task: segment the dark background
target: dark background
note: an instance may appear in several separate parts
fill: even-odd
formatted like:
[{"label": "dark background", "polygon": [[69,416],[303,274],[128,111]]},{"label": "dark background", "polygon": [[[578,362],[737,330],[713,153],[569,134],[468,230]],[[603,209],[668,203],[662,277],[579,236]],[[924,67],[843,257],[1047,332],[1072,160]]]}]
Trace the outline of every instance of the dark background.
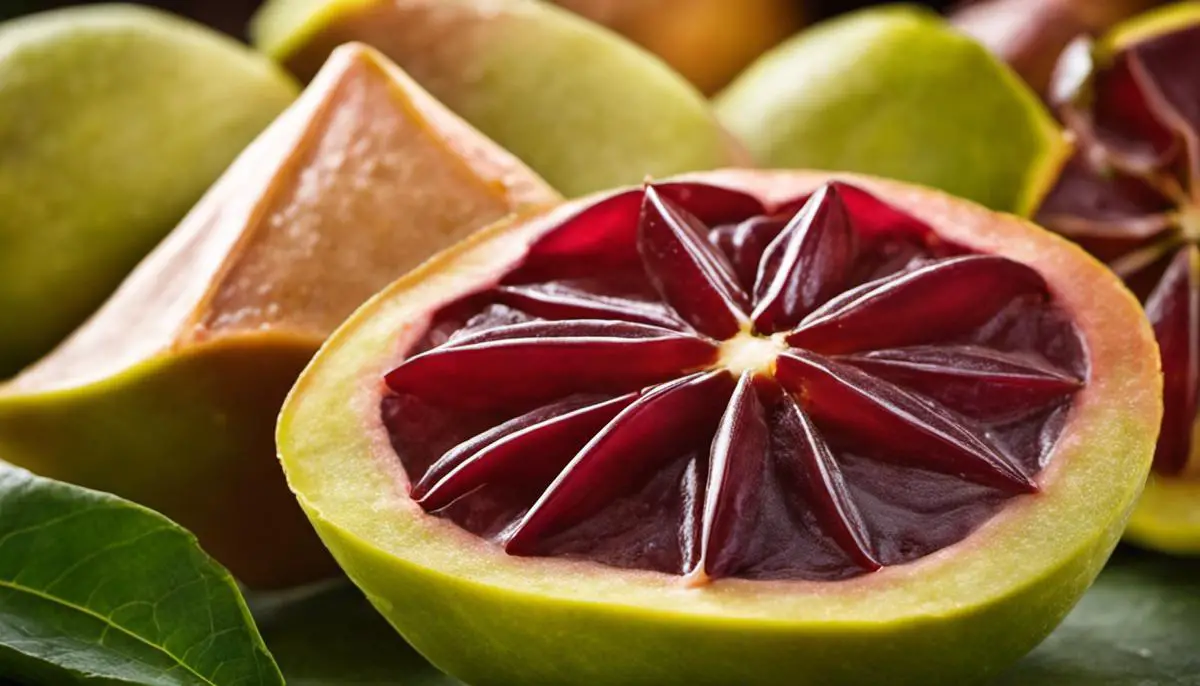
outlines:
[{"label": "dark background", "polygon": [[[249,18],[262,0],[147,0],[138,4],[154,5],[181,14],[189,16],[234,35],[243,36]],[[829,16],[856,8],[874,4],[886,4],[867,0],[796,0],[805,8],[806,16],[815,19]],[[43,9],[68,5],[89,3],[67,0],[0,0],[0,20]],[[932,0],[921,3],[941,9],[958,4],[957,0]],[[1092,0],[1099,3],[1104,0]]]}]

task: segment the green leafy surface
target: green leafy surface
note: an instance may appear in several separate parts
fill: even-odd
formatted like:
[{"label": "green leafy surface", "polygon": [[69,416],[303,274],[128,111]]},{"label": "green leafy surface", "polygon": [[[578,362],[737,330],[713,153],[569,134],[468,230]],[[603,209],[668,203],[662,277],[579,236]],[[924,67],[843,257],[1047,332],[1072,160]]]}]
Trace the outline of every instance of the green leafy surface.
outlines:
[{"label": "green leafy surface", "polygon": [[193,536],[157,513],[112,496],[49,480],[0,463],[0,674],[23,684],[133,684],[151,686],[272,686],[284,681],[256,630],[233,579],[198,547]]},{"label": "green leafy surface", "polygon": [[[1200,686],[1200,560],[1184,561],[1122,549],[1068,620],[1040,647],[997,682],[996,686]],[[264,635],[292,686],[463,686],[459,681],[440,673],[404,644],[355,589],[345,584],[322,587],[291,598],[277,597],[261,601],[255,608]]]},{"label": "green leafy surface", "polygon": [[289,595],[251,598],[252,607],[264,637],[286,676],[288,686],[462,686],[460,682],[437,671],[414,650],[410,648],[368,603],[359,591],[347,582],[326,585]]}]

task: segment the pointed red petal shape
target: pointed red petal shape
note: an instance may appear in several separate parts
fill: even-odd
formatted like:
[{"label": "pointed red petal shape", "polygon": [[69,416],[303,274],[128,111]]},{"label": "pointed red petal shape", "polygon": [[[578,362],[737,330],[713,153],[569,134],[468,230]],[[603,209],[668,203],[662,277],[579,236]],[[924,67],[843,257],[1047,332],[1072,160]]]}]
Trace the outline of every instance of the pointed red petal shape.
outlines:
[{"label": "pointed red petal shape", "polygon": [[847,211],[836,186],[828,184],[816,192],[766,250],[761,262],[754,292],[755,308],[752,316],[757,332],[767,334],[794,328],[808,314],[839,292],[846,285],[857,254],[857,242]]},{"label": "pointed red petal shape", "polygon": [[720,416],[735,383],[727,371],[719,370],[692,375],[650,390],[618,415],[582,449],[514,529],[505,546],[509,553],[521,555],[536,554],[538,543],[548,536],[581,522],[597,512],[607,503],[636,484],[666,461],[676,458],[693,448],[696,440],[705,440]]},{"label": "pointed red petal shape", "polygon": [[830,449],[809,417],[790,394],[784,393],[782,397],[783,408],[776,430],[784,439],[779,442],[791,449],[789,453],[779,456],[783,472],[791,478],[793,488],[809,494],[813,508],[823,529],[854,562],[870,572],[883,567],[872,550],[869,532]]},{"label": "pointed red petal shape", "polygon": [[1146,303],[1146,312],[1154,328],[1160,349],[1164,379],[1164,417],[1155,457],[1155,470],[1164,474],[1179,474],[1187,465],[1191,454],[1193,427],[1196,420],[1198,387],[1200,383],[1200,267],[1200,248],[1188,246],[1177,253],[1159,284]]},{"label": "pointed red petal shape", "polygon": [[1143,68],[1136,55],[1126,52],[1102,66],[1096,64],[1093,56],[1094,46],[1090,38],[1080,37],[1071,43],[1063,52],[1051,86],[1051,98],[1061,117],[1078,137],[1081,149],[1100,148],[1095,152],[1106,161],[1130,171],[1145,172],[1162,165],[1176,150],[1176,138],[1159,115],[1147,92],[1154,87],[1142,77]]},{"label": "pointed red petal shape", "polygon": [[800,396],[803,405],[823,429],[836,431],[839,437],[877,457],[962,476],[979,483],[1014,492],[1036,492],[1037,485],[977,428],[963,418],[853,367],[803,351],[791,350],[778,357],[776,377],[784,387]]},{"label": "pointed red petal shape", "polygon": [[718,226],[710,231],[708,238],[728,258],[743,289],[748,292],[753,290],[762,257],[768,247],[790,222],[793,213],[768,216],[758,216],[739,223]]},{"label": "pointed red petal shape", "polygon": [[[535,242],[526,257],[522,281],[539,275],[560,273],[563,265],[585,264],[599,269],[636,265],[639,261],[636,238],[640,213],[644,195],[643,189],[632,189],[612,194],[570,216]],[[715,225],[736,222],[765,213],[765,207],[754,196],[738,191],[717,186],[687,182],[673,182],[655,185],[657,192],[707,224]]]},{"label": "pointed red petal shape", "polygon": [[1060,399],[1081,388],[1082,381],[1054,368],[1047,363],[1027,356],[969,345],[953,346],[922,346],[885,350],[840,358],[868,373],[929,397],[946,406],[973,417],[993,419],[1027,413]]},{"label": "pointed red petal shape", "polygon": [[740,378],[718,427],[710,449],[708,479],[699,535],[699,558],[687,575],[690,585],[700,585],[712,579],[733,575],[737,572],[738,557],[757,522],[760,493],[770,448],[770,436],[763,407],[758,397],[752,372],[744,372]]},{"label": "pointed red petal shape", "polygon": [[[836,180],[828,183],[837,193],[848,210],[857,236],[864,245],[883,240],[904,240],[909,239],[932,246],[941,244],[942,240],[927,223],[883,200],[866,190],[852,184]],[[777,213],[790,216],[802,209],[812,195],[806,195],[782,205]]]},{"label": "pointed red petal shape", "polygon": [[458,498],[498,478],[519,479],[523,486],[547,486],[581,448],[607,423],[639,396],[636,392],[598,403],[593,399],[581,399],[558,402],[513,419],[456,446],[434,463],[412,490],[411,495],[428,512],[448,505]]},{"label": "pointed red petal shape", "polygon": [[1080,153],[1073,156],[1064,166],[1054,186],[1044,200],[1037,216],[1039,222],[1057,232],[1066,235],[1103,261],[1110,263],[1165,236],[1172,223],[1167,214],[1173,210],[1173,203],[1144,181],[1136,177],[1103,167]]},{"label": "pointed red petal shape", "polygon": [[702,334],[725,340],[737,333],[748,324],[745,312],[750,301],[741,289],[727,259],[706,238],[707,230],[695,217],[659,194],[651,185],[646,190],[639,227],[638,248],[651,282],[674,312]]},{"label": "pointed red petal shape", "polygon": [[414,394],[435,403],[472,409],[506,408],[547,401],[582,392],[624,393],[713,364],[718,351],[712,342],[693,335],[641,324],[593,320],[571,320],[559,322],[533,322],[504,326],[454,339],[442,346],[410,358],[386,376],[386,383],[394,392]]},{"label": "pointed red petal shape", "polygon": [[940,341],[968,332],[985,323],[1016,298],[1027,295],[1046,295],[1047,287],[1041,276],[1029,266],[1003,257],[979,255],[946,259],[861,286],[834,299],[807,317],[787,339],[789,345],[824,353],[846,353]]},{"label": "pointed red petal shape", "polygon": [[[1156,119],[1164,123],[1184,140],[1188,158],[1189,181],[1193,186],[1200,185],[1200,88],[1195,75],[1195,65],[1200,64],[1200,26],[1190,26],[1138,43],[1130,49],[1130,69],[1146,90],[1149,102],[1156,115]],[[1200,200],[1196,195],[1200,189],[1193,188],[1193,200]]]},{"label": "pointed red petal shape", "polygon": [[558,281],[520,286],[498,286],[494,292],[498,301],[539,318],[558,320],[569,319],[606,319],[647,324],[674,329],[679,329],[683,325],[668,309],[658,303],[589,292]]}]

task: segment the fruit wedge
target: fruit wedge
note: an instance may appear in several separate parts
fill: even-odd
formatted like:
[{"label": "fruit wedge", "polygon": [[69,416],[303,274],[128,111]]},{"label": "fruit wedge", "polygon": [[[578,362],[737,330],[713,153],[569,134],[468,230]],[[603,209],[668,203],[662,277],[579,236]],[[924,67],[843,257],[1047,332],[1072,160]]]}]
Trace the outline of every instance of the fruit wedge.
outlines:
[{"label": "fruit wedge", "polygon": [[1177,3],[1123,25],[1093,44],[1082,38],[1062,56],[1051,92],[1075,143],[1073,156],[1062,168],[1038,213],[1038,221],[1074,240],[1110,265],[1142,300],[1161,349],[1165,388],[1165,413],[1153,471],[1145,498],[1131,522],[1127,537],[1136,542],[1172,553],[1200,554],[1200,458],[1198,404],[1200,389],[1200,3]]},{"label": "fruit wedge", "polygon": [[766,167],[831,169],[876,174],[936,187],[999,210],[1028,213],[1040,198],[1028,189],[1043,188],[1067,151],[1058,127],[1032,91],[979,44],[955,32],[938,16],[918,8],[895,6],[858,11],[814,26],[765,55],[718,97],[716,107],[721,121],[746,144],[755,160]]},{"label": "fruit wedge", "polygon": [[91,321],[53,353],[0,390],[0,451],[8,461],[45,475],[121,495],[162,511],[195,532],[206,549],[251,586],[282,586],[310,580],[329,571],[330,563],[286,488],[275,457],[271,428],[288,387],[329,332],[372,293],[440,248],[509,213],[550,203],[558,197],[533,173],[444,108],[385,59],[367,47],[352,45],[340,48],[298,102],[250,146],[167,240],[143,262]]},{"label": "fruit wedge", "polygon": [[234,157],[294,99],[297,87],[287,74],[253,52],[199,25],[149,9],[114,5],[48,12],[0,24],[0,218],[0,380],[49,351],[97,308],[136,264],[178,222]]},{"label": "fruit wedge", "polygon": [[744,152],[723,132],[698,92],[653,56],[613,34],[548,3],[515,0],[271,0],[257,16],[254,26],[255,43],[303,79],[310,77],[334,47],[351,39],[375,46],[455,112],[524,161],[561,192],[571,196],[638,181],[647,175],[661,176],[686,171],[726,166],[745,161]]},{"label": "fruit wedge", "polygon": [[982,683],[1038,643],[1078,599],[1107,559],[1144,484],[1162,411],[1153,333],[1120,280],[1076,246],[1025,222],[931,190],[868,177],[819,173],[731,171],[700,174],[585,198],[534,218],[501,223],[446,251],[387,288],[335,333],[292,390],[280,418],[277,442],[290,485],[339,563],[399,632],[440,669],[475,685],[583,683],[600,685]]}]

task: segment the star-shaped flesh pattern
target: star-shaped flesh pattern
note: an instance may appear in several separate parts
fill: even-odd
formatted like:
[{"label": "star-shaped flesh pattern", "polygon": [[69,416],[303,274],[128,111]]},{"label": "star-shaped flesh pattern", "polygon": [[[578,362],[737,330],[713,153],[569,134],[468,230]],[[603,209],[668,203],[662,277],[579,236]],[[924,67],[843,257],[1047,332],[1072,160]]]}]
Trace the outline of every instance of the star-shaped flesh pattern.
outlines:
[{"label": "star-shaped flesh pattern", "polygon": [[1165,382],[1163,423],[1154,463],[1156,473],[1171,476],[1197,472],[1200,465],[1192,456],[1200,376],[1200,176],[1200,81],[1196,71],[1200,61],[1200,26],[1189,26],[1138,42],[1096,60],[1096,49],[1085,40],[1075,42],[1064,55],[1056,74],[1056,100],[1062,118],[1076,142],[1076,149],[1040,208],[1039,222],[1074,240],[1109,264],[1143,301],[1160,345]]},{"label": "star-shaped flesh pattern", "polygon": [[670,183],[617,193],[587,206],[542,235],[500,283],[444,307],[406,360],[387,374],[383,418],[419,506],[520,556],[564,556],[679,575],[692,586],[723,578],[830,579],[851,577],[921,557],[963,539],[1013,497],[1032,495],[1074,395],[1086,376],[1086,360],[1073,325],[1054,303],[1037,271],[1004,257],[974,253],[939,236],[928,225],[852,185],[837,182],[773,209],[738,191],[692,183]]}]

